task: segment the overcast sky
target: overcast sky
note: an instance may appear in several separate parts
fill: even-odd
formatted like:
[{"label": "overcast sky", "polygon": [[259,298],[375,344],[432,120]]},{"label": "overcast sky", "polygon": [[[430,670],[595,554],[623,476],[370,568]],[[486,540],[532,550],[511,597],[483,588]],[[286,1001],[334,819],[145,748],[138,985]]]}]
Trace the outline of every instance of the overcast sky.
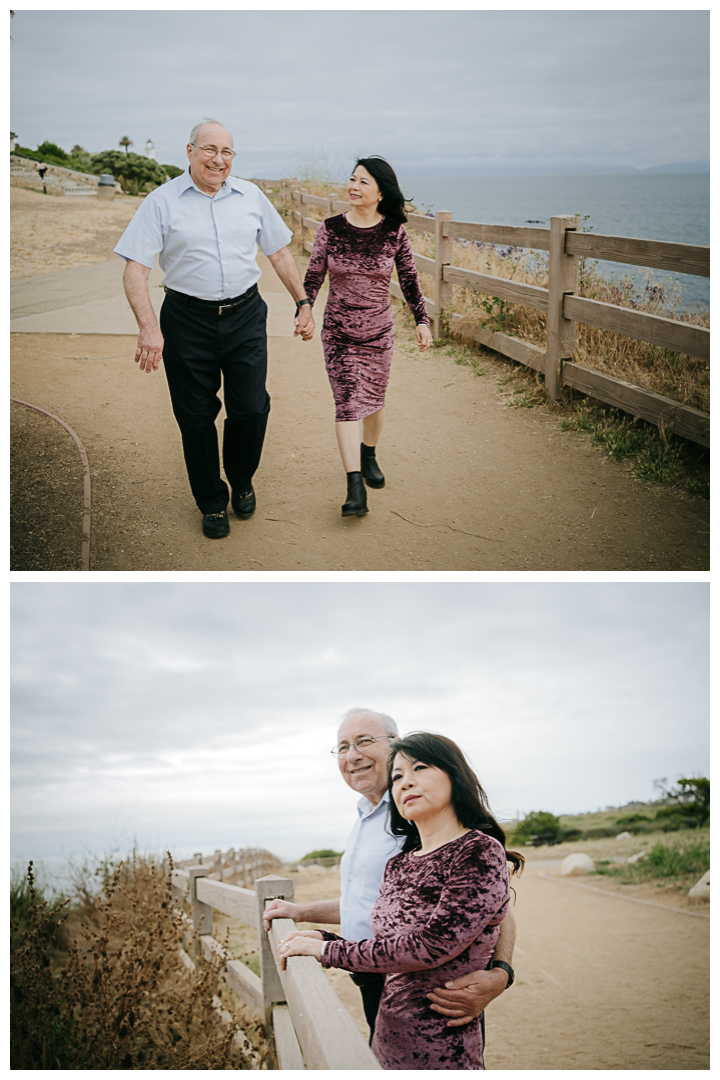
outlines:
[{"label": "overcast sky", "polygon": [[135,837],[143,850],[186,852],[255,845],[293,860],[320,846],[343,850],[358,797],[343,783],[331,754],[338,715],[355,705],[393,714],[402,732],[432,729],[454,738],[470,757],[501,819],[536,809],[575,813],[657,797],[652,781],[708,771],[708,587],[704,584],[448,584],[62,583],[12,584],[12,856],[17,858],[129,849]]},{"label": "overcast sky", "polygon": [[234,174],[270,178],[299,173],[307,161],[327,161],[332,171],[346,177],[356,155],[383,153],[402,175],[474,175],[486,169],[529,167],[565,169],[583,164],[650,166],[709,158],[709,11],[389,11],[162,11],[23,11],[12,20],[12,126],[22,145],[33,148],[47,138],[68,150],[76,143],[93,152],[116,147],[126,134],[142,154],[148,137],[155,143],[159,162],[183,165],[189,129],[205,115],[217,117],[234,133],[238,153]]}]

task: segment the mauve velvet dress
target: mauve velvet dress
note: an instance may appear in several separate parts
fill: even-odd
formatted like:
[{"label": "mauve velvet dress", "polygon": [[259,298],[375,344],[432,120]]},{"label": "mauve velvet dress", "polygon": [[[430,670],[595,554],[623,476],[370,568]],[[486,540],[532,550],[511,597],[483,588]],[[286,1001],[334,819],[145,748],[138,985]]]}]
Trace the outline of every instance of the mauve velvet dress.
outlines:
[{"label": "mauve velvet dress", "polygon": [[488,968],[510,900],[506,855],[500,843],[476,829],[420,858],[412,852],[390,858],[370,921],[374,938],[352,943],[327,932],[322,932],[327,941],[321,964],[357,972],[387,972],[371,1047],[384,1070],[483,1069],[480,1018],[460,1027],[447,1027],[447,1018],[432,1011],[426,992],[455,978]]},{"label": "mauve velvet dress", "polygon": [[326,366],[336,406],[335,421],[357,421],[384,407],[394,341],[394,327],[389,288],[393,265],[397,266],[399,283],[416,323],[429,324],[409,239],[404,225],[385,219],[371,228],[359,228],[350,224],[342,214],[325,220],[317,230],[309,266],[304,281],[307,296],[314,302],[325,277],[329,272],[329,294],[323,317],[322,339]]}]

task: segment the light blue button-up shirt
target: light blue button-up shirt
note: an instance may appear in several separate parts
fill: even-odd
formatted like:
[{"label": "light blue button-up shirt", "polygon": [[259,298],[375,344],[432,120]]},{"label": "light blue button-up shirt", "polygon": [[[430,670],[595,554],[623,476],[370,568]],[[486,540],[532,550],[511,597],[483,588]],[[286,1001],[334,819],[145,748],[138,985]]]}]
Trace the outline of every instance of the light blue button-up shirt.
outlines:
[{"label": "light blue button-up shirt", "polygon": [[274,254],[289,243],[293,235],[270,202],[257,186],[248,181],[228,177],[213,198],[202,191],[194,183],[189,170],[148,194],[114,249],[116,254],[151,268],[158,252],[166,286],[179,292],[206,300],[219,300],[241,295],[257,282],[261,273],[256,261],[257,247],[266,255]]},{"label": "light blue button-up shirt", "polygon": [[366,797],[361,797],[357,805],[358,817],[349,839],[341,861],[341,935],[348,940],[361,940],[371,938],[370,915],[378,895],[386,864],[391,857],[400,851],[405,838],[392,836],[387,826],[389,814],[389,798],[387,790],[378,805],[374,806]]}]

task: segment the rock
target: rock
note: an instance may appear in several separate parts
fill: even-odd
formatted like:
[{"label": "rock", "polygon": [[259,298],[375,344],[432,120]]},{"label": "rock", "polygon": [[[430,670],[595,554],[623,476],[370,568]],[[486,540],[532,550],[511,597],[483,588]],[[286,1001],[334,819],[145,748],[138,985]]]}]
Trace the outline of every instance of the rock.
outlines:
[{"label": "rock", "polygon": [[616,840],[624,840],[632,838],[632,834],[626,831],[621,833],[616,836]]},{"label": "rock", "polygon": [[639,861],[647,855],[647,851],[642,851],[628,857],[627,862],[629,864],[633,864]]},{"label": "rock", "polygon": [[709,869],[689,891],[688,896],[694,899],[709,899],[710,895],[710,871]]},{"label": "rock", "polygon": [[566,857],[561,863],[560,872],[561,876],[577,876],[589,874],[595,872],[595,865],[591,857],[586,854],[578,853]]}]

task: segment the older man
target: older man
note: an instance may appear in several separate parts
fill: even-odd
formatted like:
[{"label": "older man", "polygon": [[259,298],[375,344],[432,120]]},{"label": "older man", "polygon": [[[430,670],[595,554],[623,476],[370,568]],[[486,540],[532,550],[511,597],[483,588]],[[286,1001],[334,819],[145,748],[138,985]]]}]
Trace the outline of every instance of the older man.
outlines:
[{"label": "older man", "polygon": [[[223,381],[226,416],[223,437],[223,465],[230,485],[233,511],[242,520],[252,516],[257,502],[251,481],[260,460],[270,404],[265,384],[267,363],[266,306],[256,287],[261,273],[255,257],[259,245],[295,302],[295,334],[309,341],[314,331],[312,309],[293,258],[287,247],[292,235],[266,196],[252,183],[229,176],[235,154],[231,135],[217,120],[206,119],[194,127],[187,145],[188,171],[147,195],[114,251],[126,260],[123,285],[139,326],[135,360],[147,374],[157,369],[163,357],[174,414],[181,431],[185,461],[192,493],[203,516],[203,533],[212,540],[228,535],[228,487],[221,477],[215,421],[221,406],[217,393]],[[148,277],[158,252],[166,289],[159,325],[149,298]]]},{"label": "older man", "polygon": [[[389,803],[387,784],[387,760],[390,741],[399,734],[392,717],[366,709],[352,709],[343,717],[338,733],[338,745],[335,750],[341,774],[348,785],[361,795],[358,805],[358,818],[350,835],[341,863],[341,897],[302,905],[275,899],[264,912],[266,929],[273,918],[282,917],[301,922],[341,924],[341,935],[350,940],[371,939],[370,915],[379,891],[386,863],[401,848],[402,838],[393,837],[385,829]],[[490,970],[474,972],[443,987],[437,987],[428,996],[433,1003],[429,1008],[449,1017],[448,1026],[459,1026],[482,1014],[486,1006],[512,983],[514,976],[511,966],[515,935],[514,918],[510,912],[502,923]],[[382,975],[350,975],[360,988],[371,1040],[384,980]]]}]

